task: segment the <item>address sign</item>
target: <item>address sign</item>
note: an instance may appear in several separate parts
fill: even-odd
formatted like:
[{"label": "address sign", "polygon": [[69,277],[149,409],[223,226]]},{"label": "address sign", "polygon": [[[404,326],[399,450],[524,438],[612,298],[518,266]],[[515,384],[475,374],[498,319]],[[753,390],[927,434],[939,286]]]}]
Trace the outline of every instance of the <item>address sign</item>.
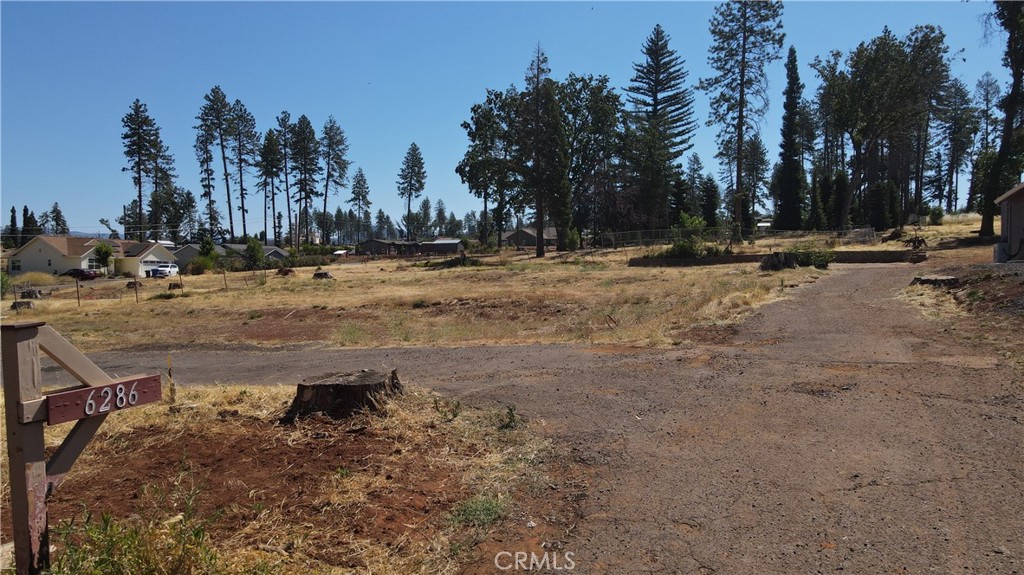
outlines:
[{"label": "address sign", "polygon": [[46,395],[47,407],[47,423],[51,425],[103,415],[139,405],[155,402],[161,400],[161,377],[156,375],[129,378],[104,385],[92,386]]}]

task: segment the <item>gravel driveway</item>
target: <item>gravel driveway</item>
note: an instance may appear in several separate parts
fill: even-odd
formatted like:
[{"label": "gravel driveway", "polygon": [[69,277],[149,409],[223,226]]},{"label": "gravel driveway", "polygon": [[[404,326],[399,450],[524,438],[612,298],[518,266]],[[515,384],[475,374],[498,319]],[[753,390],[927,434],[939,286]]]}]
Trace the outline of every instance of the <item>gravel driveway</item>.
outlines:
[{"label": "gravel driveway", "polygon": [[790,299],[765,306],[725,336],[664,351],[552,346],[343,350],[300,347],[269,351],[246,347],[214,350],[180,349],[90,354],[99,365],[118,375],[166,369],[168,351],[173,355],[175,380],[181,383],[293,383],[327,373],[385,366],[397,368],[402,379],[483,406],[512,403],[589,469],[591,483],[577,537],[570,544],[577,574],[695,573],[1020,573],[1024,568],[1024,381],[988,348],[965,344],[947,325],[926,318],[893,296],[910,281],[916,270],[902,265],[836,266],[840,272],[793,291]]}]

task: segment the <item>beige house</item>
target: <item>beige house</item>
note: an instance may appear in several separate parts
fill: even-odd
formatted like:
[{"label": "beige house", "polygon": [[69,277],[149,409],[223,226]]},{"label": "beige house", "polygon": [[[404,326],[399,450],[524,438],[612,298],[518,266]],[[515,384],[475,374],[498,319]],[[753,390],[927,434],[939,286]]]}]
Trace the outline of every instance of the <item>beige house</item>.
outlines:
[{"label": "beige house", "polygon": [[1024,261],[1024,182],[1016,186],[995,200],[996,204],[1000,206],[1001,212],[1001,229],[1000,240],[995,249],[995,261],[999,262],[1014,261]]},{"label": "beige house", "polygon": [[153,242],[138,242],[126,240],[86,238],[58,236],[36,236],[23,246],[9,255],[7,261],[7,271],[13,275],[30,271],[59,274],[75,268],[98,270],[104,269],[96,259],[95,248],[101,243],[106,243],[111,246],[113,253],[111,260],[113,269],[107,269],[108,272],[127,273],[142,277],[149,270],[155,269],[160,263],[175,263],[174,255],[164,246]]}]

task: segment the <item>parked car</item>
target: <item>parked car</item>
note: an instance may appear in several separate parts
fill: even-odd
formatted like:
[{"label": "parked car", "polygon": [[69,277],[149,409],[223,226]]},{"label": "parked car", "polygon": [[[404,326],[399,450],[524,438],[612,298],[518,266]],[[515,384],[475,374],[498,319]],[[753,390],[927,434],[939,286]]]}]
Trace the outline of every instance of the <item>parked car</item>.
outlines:
[{"label": "parked car", "polygon": [[152,277],[163,278],[175,276],[179,274],[179,267],[175,264],[159,264],[152,272]]},{"label": "parked car", "polygon": [[83,281],[96,279],[99,275],[98,271],[85,269],[75,268],[66,271],[60,274],[60,276],[76,278]]}]

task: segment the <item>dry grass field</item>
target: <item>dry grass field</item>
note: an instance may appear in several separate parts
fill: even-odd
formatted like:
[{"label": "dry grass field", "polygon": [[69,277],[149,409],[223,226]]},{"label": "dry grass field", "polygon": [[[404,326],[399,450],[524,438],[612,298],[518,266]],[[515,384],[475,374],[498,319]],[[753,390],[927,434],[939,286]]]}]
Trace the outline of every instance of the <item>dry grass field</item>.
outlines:
[{"label": "dry grass field", "polygon": [[[514,405],[480,410],[415,387],[377,413],[364,413],[340,422],[316,417],[285,426],[277,423],[295,392],[291,386],[179,387],[176,397],[111,416],[51,502],[58,575],[108,573],[94,559],[129,549],[138,556],[117,556],[127,562],[179,557],[195,567],[167,573],[293,574],[376,573],[490,573],[495,550],[509,548],[543,552],[571,543],[596,470],[579,465],[536,423],[523,418]],[[334,347],[451,347],[574,342],[594,346],[670,348],[694,341],[722,345],[710,339],[766,302],[787,298],[791,289],[833,273],[809,268],[766,274],[752,264],[681,268],[629,268],[626,262],[649,249],[554,254],[540,260],[520,251],[484,256],[453,267],[438,259],[341,261],[325,267],[334,280],[313,280],[313,268],[299,268],[296,275],[234,273],[147,280],[137,293],[124,279],[83,282],[79,292],[42,274],[21,276],[22,285],[40,286],[48,296],[17,316],[4,302],[3,321],[45,320],[85,353],[138,348],[223,349],[234,345]],[[900,290],[897,296],[933,318],[952,323],[961,339],[995,344],[1008,360],[1016,339],[995,341],[990,333],[1019,322],[1019,309],[1007,316],[1005,301],[1022,302],[1020,277],[970,267],[986,259],[990,246],[961,247],[978,223],[970,219],[920,230],[935,255],[928,267],[956,266],[964,285],[950,292],[917,286]],[[743,250],[785,249],[806,239],[782,239],[743,246]],[[56,448],[68,425],[48,428],[47,445]],[[883,245],[842,246],[837,249],[904,249],[899,241]],[[9,518],[0,521],[0,540],[10,540]],[[114,519],[105,525],[100,512]]]},{"label": "dry grass field", "polygon": [[[575,518],[573,494],[580,482],[559,465],[554,446],[528,429],[530,423],[512,410],[475,410],[415,387],[377,413],[363,413],[341,422],[315,417],[284,426],[277,423],[294,393],[293,387],[216,386],[179,388],[176,399],[125,411],[110,418],[49,503],[56,548],[56,574],[131,573],[154,564],[163,564],[169,574],[218,573],[453,573],[476,557],[478,543],[501,531],[502,522],[526,523],[532,517],[546,517],[536,536],[557,541]],[[68,429],[69,424],[47,428],[47,445],[55,449]],[[4,518],[0,540],[10,541],[9,518]],[[104,528],[100,512],[114,519]]]},{"label": "dry grass field", "polygon": [[[181,346],[248,343],[271,345],[306,343],[343,347],[442,346],[568,342],[649,346],[667,346],[685,341],[691,326],[735,321],[757,305],[785,296],[787,287],[814,280],[825,272],[808,268],[777,274],[758,274],[756,264],[663,269],[627,268],[627,259],[644,253],[637,250],[622,250],[538,259],[519,252],[483,257],[462,267],[429,267],[426,260],[341,262],[325,267],[335,280],[314,280],[312,268],[299,268],[297,275],[282,277],[271,272],[214,274],[145,281],[138,294],[122,280],[82,282],[80,306],[74,286],[59,289],[18,317],[45,321],[86,352],[155,344]],[[184,283],[183,290],[168,290],[171,281]],[[4,321],[16,319],[8,309]]]}]

